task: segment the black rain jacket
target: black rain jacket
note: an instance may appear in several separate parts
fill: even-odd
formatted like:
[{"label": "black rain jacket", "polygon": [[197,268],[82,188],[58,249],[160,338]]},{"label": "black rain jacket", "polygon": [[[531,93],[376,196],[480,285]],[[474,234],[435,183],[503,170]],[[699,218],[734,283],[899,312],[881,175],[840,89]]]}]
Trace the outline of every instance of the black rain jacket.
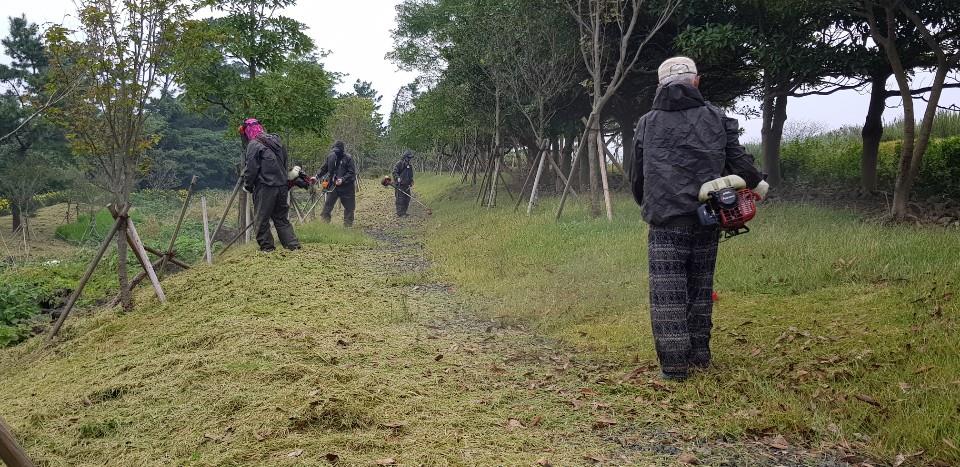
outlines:
[{"label": "black rain jacket", "polygon": [[264,133],[248,143],[246,150],[245,166],[243,174],[245,188],[252,193],[257,185],[270,186],[274,187],[287,186],[288,178],[288,154],[286,149],[282,144],[278,136]]},{"label": "black rain jacket", "polygon": [[317,178],[320,179],[329,174],[331,185],[338,177],[343,179],[342,185],[335,187],[336,191],[343,193],[351,193],[355,191],[356,169],[352,156],[344,152],[338,154],[334,149],[328,156],[325,163],[317,174]]},{"label": "black rain jacket", "polygon": [[739,126],[737,120],[728,117],[717,107],[705,101],[698,89],[686,83],[676,83],[659,88],[651,110],[638,121],[634,143],[635,159],[631,173],[632,192],[637,203],[642,206],[644,220],[650,224],[664,226],[698,225],[696,210],[700,203],[698,197],[702,184],[728,174],[736,174],[743,178],[752,190],[763,180],[763,175],[754,165],[754,159],[739,142]]},{"label": "black rain jacket", "polygon": [[409,186],[413,184],[414,180],[414,173],[410,158],[403,157],[394,167],[392,175],[393,175],[395,181],[398,181],[397,184],[403,186]]}]

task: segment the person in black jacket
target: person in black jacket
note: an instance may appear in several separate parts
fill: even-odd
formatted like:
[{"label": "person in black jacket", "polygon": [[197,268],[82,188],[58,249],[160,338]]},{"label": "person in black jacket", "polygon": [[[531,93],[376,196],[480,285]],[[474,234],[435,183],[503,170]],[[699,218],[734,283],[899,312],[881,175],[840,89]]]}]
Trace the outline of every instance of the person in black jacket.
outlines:
[{"label": "person in black jacket", "polygon": [[273,235],[270,231],[271,219],[281,243],[287,250],[296,250],[301,248],[289,218],[288,189],[288,153],[277,135],[267,134],[257,119],[245,119],[240,129],[241,137],[246,147],[245,167],[243,173],[243,189],[248,193],[252,193],[255,213],[255,226],[256,238],[261,251],[270,252],[275,250]]},{"label": "person in black jacket", "polygon": [[728,117],[718,108],[705,101],[698,88],[700,80],[694,62],[686,57],[675,57],[665,61],[658,69],[659,85],[652,108],[637,124],[635,140],[635,159],[631,173],[632,192],[648,225],[650,310],[654,341],[664,379],[681,380],[687,378],[690,367],[706,368],[710,363],[710,341],[712,326],[712,290],[719,236],[718,228],[700,226],[696,211],[699,205],[698,195],[702,184],[728,174],[740,175],[748,186],[764,198],[769,187],[754,164],[754,160],[739,143],[739,126],[736,120]]},{"label": "person in black jacket", "polygon": [[414,172],[411,163],[413,156],[412,151],[406,150],[403,154],[401,159],[395,166],[392,174],[394,179],[396,213],[398,217],[406,217],[412,195],[411,190],[414,183]]},{"label": "person in black jacket", "polygon": [[327,177],[327,181],[333,188],[328,194],[321,215],[322,222],[330,222],[332,212],[339,198],[344,210],[344,226],[349,227],[353,226],[356,203],[355,196],[356,168],[352,156],[346,153],[343,141],[336,141],[331,152],[317,175],[318,180]]}]

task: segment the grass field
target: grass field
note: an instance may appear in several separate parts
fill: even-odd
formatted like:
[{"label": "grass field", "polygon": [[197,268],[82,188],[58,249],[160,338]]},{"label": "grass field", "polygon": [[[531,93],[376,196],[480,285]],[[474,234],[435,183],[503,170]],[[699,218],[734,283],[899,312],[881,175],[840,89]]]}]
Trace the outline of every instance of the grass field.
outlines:
[{"label": "grass field", "polygon": [[[708,432],[736,436],[776,430],[795,443],[854,446],[883,460],[923,451],[926,461],[960,464],[960,300],[955,296],[960,280],[960,236],[956,229],[885,227],[866,223],[852,213],[808,206],[770,204],[762,206],[753,233],[722,243],[715,286],[720,297],[714,312],[714,368],[677,388],[676,399],[701,405],[692,423]],[[614,222],[587,219],[581,203],[575,203],[559,224],[554,221],[555,203],[548,200],[533,217],[515,213],[505,194],[499,208],[488,210],[474,206],[475,194],[450,178],[420,179],[417,187],[433,204],[435,215],[427,228],[426,247],[441,273],[478,298],[490,316],[533,324],[541,331],[584,350],[643,366],[655,362],[649,323],[647,296],[646,231],[636,206],[625,196],[616,197]]]}]

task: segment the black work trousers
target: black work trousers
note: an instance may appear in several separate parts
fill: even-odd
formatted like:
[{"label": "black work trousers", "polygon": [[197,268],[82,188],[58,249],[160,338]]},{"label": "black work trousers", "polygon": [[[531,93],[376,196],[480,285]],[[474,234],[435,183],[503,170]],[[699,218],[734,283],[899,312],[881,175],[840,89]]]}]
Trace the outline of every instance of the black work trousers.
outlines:
[{"label": "black work trousers", "polygon": [[396,208],[396,214],[399,216],[406,216],[410,203],[412,194],[411,191],[411,186],[407,185],[397,185],[395,189],[395,194],[396,198],[395,202]]},{"label": "black work trousers", "polygon": [[321,221],[329,223],[331,220],[331,214],[338,200],[339,200],[344,210],[344,226],[349,227],[353,226],[356,203],[355,192],[352,190],[334,190],[326,194],[326,198],[323,209],[321,213]]},{"label": "black work trousers", "polygon": [[255,220],[256,238],[261,251],[271,251],[275,249],[274,239],[269,227],[272,220],[280,241],[286,249],[293,250],[300,248],[300,243],[288,218],[289,214],[289,205],[287,201],[289,188],[285,186],[276,187],[272,186],[258,185],[254,192],[253,197],[255,212]]}]

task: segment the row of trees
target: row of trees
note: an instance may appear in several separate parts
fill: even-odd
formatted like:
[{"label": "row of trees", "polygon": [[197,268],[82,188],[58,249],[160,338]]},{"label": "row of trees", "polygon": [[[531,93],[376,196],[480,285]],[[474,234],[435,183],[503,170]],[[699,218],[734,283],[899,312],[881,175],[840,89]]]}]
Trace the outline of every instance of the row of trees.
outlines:
[{"label": "row of trees", "polygon": [[[390,126],[391,137],[403,144],[445,156],[450,167],[481,167],[494,174],[506,152],[522,149],[532,168],[543,153],[563,186],[564,172],[572,175],[576,186],[589,192],[593,213],[600,214],[600,193],[608,160],[616,166],[619,158],[603,156],[608,145],[622,145],[623,170],[630,170],[635,120],[649,110],[656,87],[656,67],[663,59],[679,53],[693,57],[701,67],[703,93],[715,103],[729,107],[749,96],[762,103],[756,111],[762,118],[762,164],[773,185],[782,183],[779,157],[789,98],[828,94],[851,89],[869,90],[871,99],[863,128],[862,191],[869,195],[877,190],[877,155],[883,129],[883,113],[890,98],[901,99],[907,124],[891,215],[907,216],[907,202],[921,165],[943,88],[960,86],[948,77],[960,68],[960,3],[916,0],[683,0],[429,0],[409,0],[399,5],[393,60],[402,67],[420,71],[424,77],[399,93]],[[930,103],[917,126],[913,100],[919,97]],[[914,78],[919,71],[932,72],[934,82],[920,86]],[[886,87],[890,77],[896,77],[896,90]]]},{"label": "row of trees", "polygon": [[[46,190],[61,189],[74,182],[98,186],[112,204],[129,204],[131,192],[141,186],[169,188],[202,174],[204,186],[233,187],[243,159],[235,128],[244,117],[256,116],[270,131],[280,133],[293,149],[297,162],[309,165],[325,155],[333,138],[349,139],[355,152],[373,151],[382,130],[378,96],[369,83],[357,81],[352,92],[338,96],[333,87],[343,77],[324,68],[321,53],[307,34],[305,24],[277,13],[296,0],[78,0],[75,29],[56,24],[43,31],[23,18],[11,18],[11,35],[3,40],[4,52],[13,59],[10,66],[0,66],[3,93],[0,100],[0,196],[11,201],[16,229],[28,216],[34,194]],[[119,234],[117,243],[121,290],[126,291],[126,243]],[[129,296],[123,296],[124,306],[130,306]],[[212,11],[215,16],[203,18],[203,13]]]}]

